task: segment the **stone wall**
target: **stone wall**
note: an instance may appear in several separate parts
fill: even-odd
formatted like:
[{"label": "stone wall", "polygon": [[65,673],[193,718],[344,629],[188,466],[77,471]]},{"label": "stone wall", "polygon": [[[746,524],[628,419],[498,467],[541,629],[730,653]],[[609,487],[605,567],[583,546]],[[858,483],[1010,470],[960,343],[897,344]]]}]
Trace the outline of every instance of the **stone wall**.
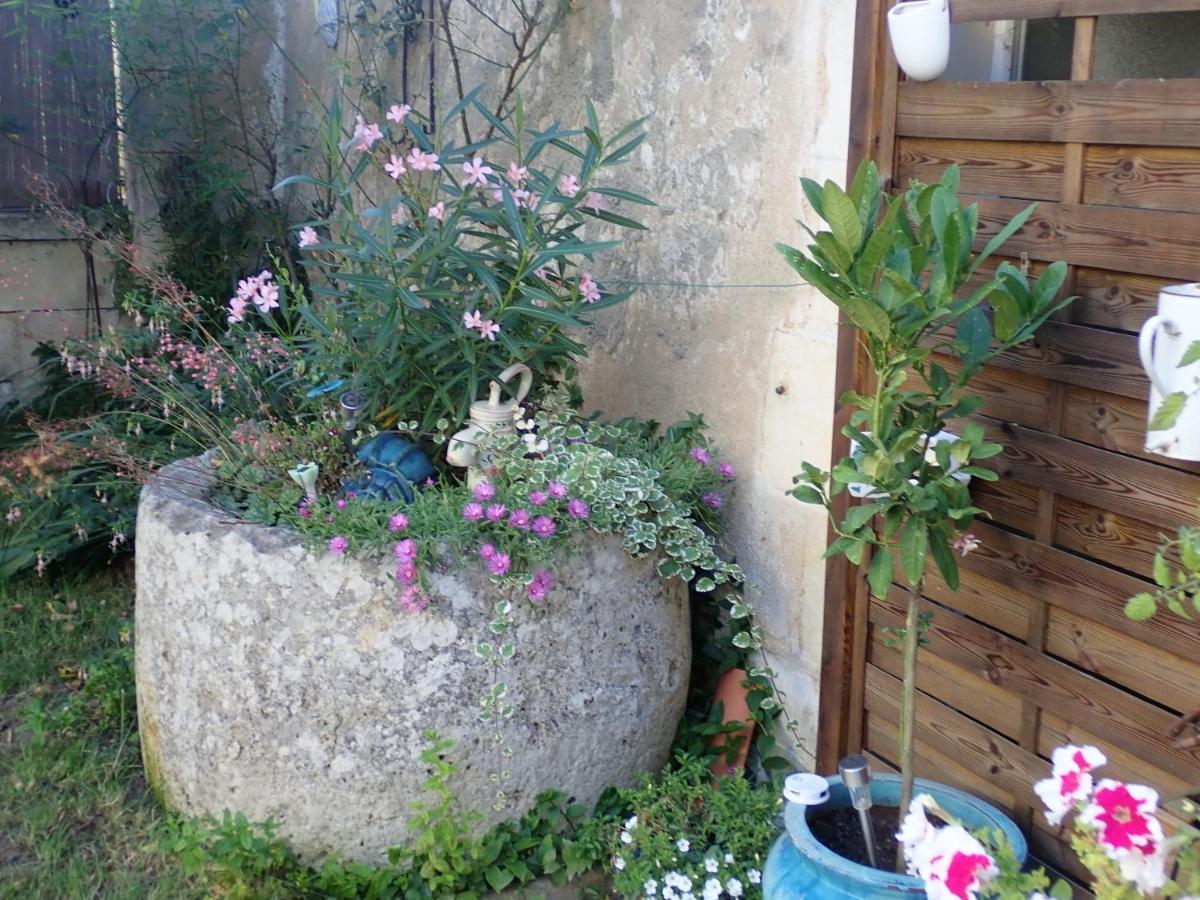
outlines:
[{"label": "stone wall", "polygon": [[[703,412],[727,458],[740,474],[729,503],[728,542],[749,574],[772,665],[781,670],[789,708],[809,740],[800,760],[810,762],[815,744],[824,580],[825,521],[820,512],[784,496],[802,460],[827,461],[831,438],[837,329],[834,307],[799,280],[773,249],[774,241],[804,244],[796,216],[807,216],[798,175],[842,180],[846,170],[854,4],[824,0],[757,0],[752,4],[711,0],[592,0],[576,4],[522,88],[528,113],[544,124],[582,122],[584,97],[593,99],[608,131],[644,115],[649,136],[622,175],[625,185],[655,198],[660,205],[644,217],[650,228],[598,267],[601,279],[638,281],[644,285],[630,303],[602,314],[583,375],[588,405],[616,416],[635,415],[670,422],[690,411]],[[321,43],[310,10],[289,14],[284,44],[300,68],[288,72],[288,120],[299,121],[310,112],[302,99],[305,86],[321,91],[331,62],[347,53],[345,42],[332,52]],[[468,86],[489,73],[465,56]],[[457,3],[458,25],[474,36],[468,7]],[[439,73],[448,79],[449,65],[439,45]],[[414,84],[424,84],[423,62],[411,71]],[[474,48],[502,55],[503,44]],[[440,108],[454,102],[447,89]]]}]

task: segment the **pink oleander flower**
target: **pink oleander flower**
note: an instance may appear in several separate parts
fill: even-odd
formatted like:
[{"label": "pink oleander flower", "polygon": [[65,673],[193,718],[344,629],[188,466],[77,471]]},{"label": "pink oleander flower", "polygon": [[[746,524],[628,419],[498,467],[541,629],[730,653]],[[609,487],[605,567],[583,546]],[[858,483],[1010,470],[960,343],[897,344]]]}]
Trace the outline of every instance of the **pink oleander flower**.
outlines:
[{"label": "pink oleander flower", "polygon": [[386,119],[397,124],[402,124],[413,108],[407,104],[393,104],[388,110],[386,114]]},{"label": "pink oleander flower", "polygon": [[508,520],[508,524],[513,527],[522,530],[528,530],[531,526],[531,517],[529,512],[522,508],[512,510]]},{"label": "pink oleander flower", "polygon": [[484,320],[481,324],[479,330],[481,339],[486,339],[495,342],[497,334],[501,332],[501,326],[491,320]]},{"label": "pink oleander flower", "polygon": [[402,226],[406,221],[408,213],[407,207],[401,203],[393,210],[390,218],[393,225]]},{"label": "pink oleander flower", "polygon": [[428,209],[428,217],[440,221],[444,221],[445,217],[445,206],[444,201],[440,201]]},{"label": "pink oleander flower", "polygon": [[580,276],[579,287],[580,295],[584,302],[591,304],[596,302],[601,299],[601,294],[596,283],[590,273],[585,272]]},{"label": "pink oleander flower", "polygon": [[965,557],[982,545],[974,534],[967,533],[958,536],[952,544],[952,549],[963,557]]},{"label": "pink oleander flower", "polygon": [[344,536],[339,535],[330,539],[328,543],[328,550],[336,555],[342,555],[347,551],[349,543],[348,539]]},{"label": "pink oleander flower", "polygon": [[490,543],[485,543],[480,546],[478,553],[480,557],[485,560],[491,560],[496,555],[497,551],[496,547]]},{"label": "pink oleander flower", "polygon": [[551,572],[545,569],[539,569],[535,571],[527,589],[527,593],[530,600],[534,602],[540,602],[544,600],[550,590],[554,587],[555,579]]},{"label": "pink oleander flower", "polygon": [[463,519],[469,521],[480,521],[484,516],[484,510],[482,505],[478,502],[469,502],[463,507],[462,514]]},{"label": "pink oleander flower", "polygon": [[397,180],[406,173],[407,170],[402,159],[395,154],[391,154],[389,162],[384,165],[385,171],[392,179]]},{"label": "pink oleander flower", "polygon": [[486,165],[480,156],[476,155],[472,161],[463,164],[462,168],[466,176],[464,180],[464,186],[468,186],[477,185],[481,187],[488,185],[488,176],[493,174],[492,168]]},{"label": "pink oleander flower", "polygon": [[395,572],[395,577],[403,583],[410,584],[416,581],[417,577],[417,569],[415,563],[409,562],[399,564]]},{"label": "pink oleander flower", "polygon": [[704,504],[714,509],[720,509],[723,503],[723,498],[719,493],[710,491],[704,494],[701,499]]},{"label": "pink oleander flower", "polygon": [[407,156],[406,160],[408,167],[417,172],[434,171],[442,169],[437,154],[424,152],[415,146]]},{"label": "pink oleander flower", "polygon": [[261,313],[266,314],[272,309],[279,307],[278,299],[279,295],[279,287],[269,282],[265,282],[261,284],[260,289],[254,300],[256,306]]},{"label": "pink oleander flower", "polygon": [[717,468],[720,475],[726,479],[731,479],[735,478],[735,469],[731,464],[725,463],[720,463]]},{"label": "pink oleander flower", "polygon": [[383,135],[379,125],[374,123],[368,124],[360,114],[355,116],[355,128],[351,140],[350,149],[362,152],[369,152],[375,143],[381,139]]},{"label": "pink oleander flower", "polygon": [[546,503],[550,496],[548,493],[539,490],[535,490],[530,493],[529,498],[531,505],[536,506],[541,506]]},{"label": "pink oleander flower", "polygon": [[517,185],[522,184],[528,176],[528,169],[524,166],[519,166],[514,161],[509,167],[506,174],[510,182]]},{"label": "pink oleander flower", "polygon": [[462,321],[465,328],[474,330],[481,327],[483,320],[480,311],[477,309],[469,313],[464,312]]},{"label": "pink oleander flower", "polygon": [[405,611],[411,614],[417,614],[424,611],[428,606],[430,602],[429,598],[421,592],[419,585],[413,584],[406,588],[399,598],[399,605]]},{"label": "pink oleander flower", "polygon": [[1093,784],[1092,771],[1106,764],[1106,758],[1100,750],[1091,746],[1078,746],[1068,745],[1056,749],[1052,755],[1052,777],[1036,782],[1034,790],[1044,804],[1046,819],[1053,826],[1058,827],[1067,813],[1091,795]]},{"label": "pink oleander flower", "polygon": [[486,509],[486,516],[489,521],[499,521],[503,519],[507,512],[507,505],[500,503],[489,504]]},{"label": "pink oleander flower", "polygon": [[560,178],[558,184],[558,189],[560,193],[569,198],[577,195],[580,189],[580,184],[577,177],[569,174],[563,174]]},{"label": "pink oleander flower", "polygon": [[497,551],[488,562],[489,569],[492,574],[499,576],[504,575],[509,569],[511,564],[511,560],[508,554]]},{"label": "pink oleander flower", "polygon": [[391,532],[396,532],[405,530],[409,525],[409,519],[404,513],[397,513],[390,516],[388,520],[388,527]]},{"label": "pink oleander flower", "polygon": [[594,191],[588,191],[583,202],[583,207],[589,208],[598,213],[607,210],[607,205],[605,196]]},{"label": "pink oleander flower", "polygon": [[538,516],[533,521],[531,527],[533,533],[542,538],[548,538],[554,535],[557,529],[555,521],[550,516]]},{"label": "pink oleander flower", "polygon": [[320,242],[320,238],[314,227],[306,226],[300,230],[298,237],[298,246],[302,249],[312,246]]},{"label": "pink oleander flower", "polygon": [[407,538],[398,542],[394,547],[394,554],[397,559],[403,562],[410,562],[416,559],[417,551],[417,543],[411,538]]},{"label": "pink oleander flower", "polygon": [[557,482],[550,482],[547,486],[547,491],[551,497],[558,499],[562,499],[566,497],[567,492],[567,488],[564,483],[555,481]]},{"label": "pink oleander flower", "polygon": [[692,448],[689,452],[689,456],[701,464],[706,465],[711,461],[711,456],[705,448],[698,446]]},{"label": "pink oleander flower", "polygon": [[482,481],[474,487],[472,492],[475,500],[482,501],[487,501],[493,499],[496,493],[496,489],[490,482]]},{"label": "pink oleander flower", "polygon": [[588,519],[590,515],[590,509],[587,503],[577,498],[572,498],[568,503],[568,511],[571,516],[578,519]]},{"label": "pink oleander flower", "polygon": [[1111,858],[1119,860],[1121,853],[1135,852],[1152,856],[1163,839],[1161,826],[1155,817],[1159,795],[1154,789],[1140,785],[1127,785],[1111,779],[1104,779],[1097,784],[1090,802],[1079,815],[1079,822],[1096,830],[1098,844]]},{"label": "pink oleander flower", "polygon": [[243,321],[248,302],[239,296],[235,296],[229,300],[229,313],[227,317],[227,323],[231,324]]}]

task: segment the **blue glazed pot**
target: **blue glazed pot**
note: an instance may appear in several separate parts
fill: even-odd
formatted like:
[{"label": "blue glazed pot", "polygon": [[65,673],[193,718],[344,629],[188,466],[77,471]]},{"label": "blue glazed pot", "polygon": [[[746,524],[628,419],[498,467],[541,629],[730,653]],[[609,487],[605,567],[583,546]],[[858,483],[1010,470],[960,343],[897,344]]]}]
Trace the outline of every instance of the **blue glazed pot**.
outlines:
[{"label": "blue glazed pot", "polygon": [[[764,900],[823,900],[827,898],[856,898],[860,900],[890,900],[907,895],[922,897],[925,893],[921,880],[856,864],[822,845],[812,834],[806,817],[810,808],[816,815],[826,810],[851,806],[849,793],[836,775],[827,778],[830,788],[830,798],[822,805],[809,808],[793,803],[787,803],[784,816],[787,830],[775,843],[765,865],[763,881]],[[913,793],[930,793],[940,806],[971,831],[983,828],[1001,830],[1011,844],[1019,860],[1024,862],[1027,852],[1026,840],[1011,819],[990,804],[959,790],[918,778]],[[871,784],[872,800],[877,807],[898,806],[900,791],[900,778],[892,773],[873,776]]]}]

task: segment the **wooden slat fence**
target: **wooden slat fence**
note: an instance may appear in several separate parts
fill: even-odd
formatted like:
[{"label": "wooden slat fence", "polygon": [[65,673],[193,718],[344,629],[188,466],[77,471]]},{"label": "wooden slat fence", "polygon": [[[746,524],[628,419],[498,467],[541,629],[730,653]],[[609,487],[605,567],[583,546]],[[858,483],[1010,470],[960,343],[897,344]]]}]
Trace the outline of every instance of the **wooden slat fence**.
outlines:
[{"label": "wooden slat fence", "polygon": [[[1200,79],[1092,81],[1096,15],[1200,11],[1197,0],[951,0],[954,21],[1076,16],[1071,80],[1052,82],[903,82],[891,55],[883,16],[895,0],[859,0],[850,168],[869,154],[893,189],[938,178],[951,162],[960,165],[962,190],[979,206],[983,241],[1032,200],[1039,209],[1002,252],[1034,273],[1052,259],[1070,263],[1067,289],[1081,298],[1028,345],[1002,357],[975,384],[985,403],[976,418],[1007,449],[993,464],[1003,479],[973,486],[974,497],[993,517],[974,528],[984,546],[963,561],[962,587],[952,593],[931,569],[925,607],[934,614],[930,644],[919,665],[918,771],[961,785],[1008,808],[1028,831],[1037,855],[1070,874],[1082,873],[1062,835],[1041,818],[1031,784],[1047,773],[1049,752],[1064,741],[1097,743],[1110,757],[1110,774],[1147,783],[1169,794],[1200,782],[1200,753],[1174,750],[1163,733],[1178,714],[1200,706],[1200,624],[1165,616],[1137,624],[1123,614],[1125,599],[1147,587],[1159,535],[1185,523],[1200,524],[1200,464],[1171,460],[1143,450],[1149,384],[1138,360],[1136,331],[1154,311],[1158,289],[1168,283],[1200,280]],[[900,659],[884,641],[883,628],[901,625],[905,600],[898,585],[888,598],[870,598],[862,571],[837,562],[829,565],[819,765],[829,771],[841,753],[863,750],[883,768],[896,764]],[[839,389],[867,387],[867,369],[847,334],[839,353]],[[848,448],[836,437],[835,459]]]}]

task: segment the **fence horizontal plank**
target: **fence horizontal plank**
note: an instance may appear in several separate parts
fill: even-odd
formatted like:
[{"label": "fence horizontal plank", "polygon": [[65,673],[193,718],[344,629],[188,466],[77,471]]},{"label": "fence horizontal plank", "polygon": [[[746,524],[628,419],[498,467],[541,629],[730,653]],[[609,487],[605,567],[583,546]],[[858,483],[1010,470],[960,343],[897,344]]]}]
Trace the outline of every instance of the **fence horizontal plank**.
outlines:
[{"label": "fence horizontal plank", "polygon": [[1099,508],[1061,495],[1057,500],[1054,539],[1056,545],[1147,578],[1151,577],[1153,560],[1163,529],[1113,510]]},{"label": "fence horizontal plank", "polygon": [[1075,291],[1079,296],[1070,309],[1074,323],[1135,332],[1139,330],[1147,319],[1155,313],[1158,294],[1162,287],[1179,280],[1175,279],[1083,267],[1076,269]]},{"label": "fence horizontal plank", "polygon": [[1147,416],[1147,402],[1140,400],[1076,386],[1068,386],[1064,411],[1063,436],[1108,450],[1134,456],[1194,474],[1200,474],[1200,463],[1176,460],[1144,450]]},{"label": "fence horizontal plank", "polygon": [[1086,153],[1083,203],[1090,204],[1168,210],[1196,213],[1200,211],[1200,150],[1189,148],[1104,146],[1091,146]]},{"label": "fence horizontal plank", "polygon": [[897,189],[905,189],[911,179],[929,183],[939,180],[948,166],[956,163],[960,169],[960,190],[966,193],[1058,201],[1062,199],[1062,189],[1064,149],[1062,144],[994,141],[969,141],[915,138],[906,138],[899,141],[897,147]]},{"label": "fence horizontal plank", "polygon": [[951,17],[953,22],[987,21],[1018,19],[1094,16],[1102,15],[1189,11],[1200,10],[1200,2],[1196,0],[951,0]]},{"label": "fence horizontal plank", "polygon": [[899,83],[897,135],[910,137],[1047,142],[1065,142],[1200,147],[1200,105],[1194,101],[1200,90],[1199,79],[1145,80],[1114,81],[976,82],[933,81]]}]

